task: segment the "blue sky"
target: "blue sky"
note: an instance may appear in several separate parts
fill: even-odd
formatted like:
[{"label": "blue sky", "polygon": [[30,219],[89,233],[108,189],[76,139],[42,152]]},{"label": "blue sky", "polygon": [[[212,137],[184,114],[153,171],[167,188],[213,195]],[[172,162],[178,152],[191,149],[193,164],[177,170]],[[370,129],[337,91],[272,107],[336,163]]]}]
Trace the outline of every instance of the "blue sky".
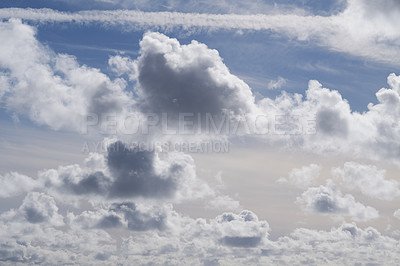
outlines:
[{"label": "blue sky", "polygon": [[[363,263],[392,264],[396,262],[400,235],[400,191],[398,171],[400,164],[400,77],[398,72],[400,51],[400,6],[397,1],[332,0],[274,1],[91,0],[11,1],[0,2],[0,192],[0,227],[4,229],[0,236],[0,260],[10,262],[56,264],[186,264],[203,265],[294,264],[346,264]],[[218,132],[210,132],[209,117],[216,123],[225,122]],[[216,143],[230,148],[223,152],[215,150]],[[127,133],[127,126],[137,126],[138,131]],[[212,149],[199,151],[205,145]],[[197,131],[184,131],[193,126]]]}]

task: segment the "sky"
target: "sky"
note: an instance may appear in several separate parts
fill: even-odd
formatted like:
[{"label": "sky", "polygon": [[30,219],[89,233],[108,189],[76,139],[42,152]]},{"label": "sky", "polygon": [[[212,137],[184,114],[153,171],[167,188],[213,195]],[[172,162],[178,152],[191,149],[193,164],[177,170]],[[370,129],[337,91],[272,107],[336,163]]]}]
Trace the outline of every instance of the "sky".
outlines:
[{"label": "sky", "polygon": [[306,0],[198,1],[166,0],[69,0],[5,0],[0,3],[0,259],[3,264],[86,265],[350,265],[396,265],[400,255],[400,123],[400,60],[400,3],[395,0]]}]

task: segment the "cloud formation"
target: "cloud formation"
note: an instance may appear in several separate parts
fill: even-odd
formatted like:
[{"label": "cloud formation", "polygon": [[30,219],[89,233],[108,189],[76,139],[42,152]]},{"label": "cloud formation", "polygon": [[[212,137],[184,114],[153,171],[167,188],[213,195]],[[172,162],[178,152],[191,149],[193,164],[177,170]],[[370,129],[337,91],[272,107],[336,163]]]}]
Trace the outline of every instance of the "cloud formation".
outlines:
[{"label": "cloud formation", "polygon": [[276,181],[279,183],[285,183],[289,181],[292,184],[300,188],[306,188],[314,184],[316,180],[319,176],[321,167],[319,165],[315,164],[311,164],[308,166],[304,166],[300,168],[295,168],[290,171],[287,179],[285,178],[281,178]]},{"label": "cloud formation", "polygon": [[64,54],[56,54],[38,41],[35,36],[36,32],[33,27],[23,24],[20,20],[12,19],[7,22],[0,22],[0,36],[2,40],[0,47],[0,69],[2,80],[1,99],[5,107],[11,112],[26,116],[39,124],[48,126],[54,129],[59,129],[81,131],[88,115],[95,114],[99,116],[106,113],[124,113],[132,103],[131,97],[125,90],[125,82],[121,80],[111,80],[97,69],[79,65],[75,57]]},{"label": "cloud formation", "polygon": [[303,41],[312,40],[316,44],[333,50],[367,58],[374,60],[388,62],[392,64],[399,64],[394,58],[398,57],[399,53],[396,47],[400,41],[400,35],[397,29],[399,8],[397,2],[393,0],[375,1],[367,5],[361,0],[348,0],[346,8],[339,12],[324,16],[314,15],[304,11],[295,10],[291,12],[283,11],[272,14],[261,15],[258,10],[257,15],[219,14],[208,14],[168,12],[144,12],[133,10],[109,10],[101,11],[97,10],[69,13],[48,9],[27,9],[9,8],[0,10],[0,19],[17,18],[39,22],[63,22],[86,23],[100,23],[108,25],[123,25],[126,29],[150,28],[165,28],[182,27],[186,29],[198,28],[213,29],[244,30],[271,30],[280,34]]},{"label": "cloud formation", "polygon": [[[0,197],[7,198],[18,196],[26,196],[19,207],[0,213],[0,261],[13,263],[74,264],[144,264],[149,263],[178,264],[281,264],[310,263],[320,264],[331,262],[335,264],[376,263],[393,264],[397,262],[399,243],[395,238],[383,235],[371,226],[363,229],[353,224],[345,224],[327,231],[321,231],[299,228],[289,235],[274,240],[268,239],[270,227],[267,221],[259,219],[255,213],[244,209],[238,213],[224,212],[213,219],[185,217],[174,210],[174,204],[186,200],[212,198],[215,207],[239,206],[197,177],[193,157],[179,152],[162,153],[130,147],[121,141],[116,141],[108,147],[107,155],[91,153],[82,166],[76,164],[40,171],[36,179],[15,173],[0,175]],[[1,94],[8,109],[28,116],[39,124],[45,124],[55,129],[79,127],[75,120],[91,113],[113,112],[124,113],[128,107],[139,106],[140,111],[177,113],[182,112],[210,112],[217,115],[226,111],[236,114],[257,112],[261,114],[286,115],[290,118],[300,117],[315,117],[316,133],[307,135],[291,134],[255,136],[257,141],[278,141],[318,153],[328,151],[375,158],[389,158],[398,162],[398,118],[400,98],[400,77],[392,73],[388,78],[389,89],[382,89],[377,93],[378,103],[369,105],[366,113],[352,112],[348,103],[337,91],[326,89],[317,81],[311,81],[304,98],[298,94],[283,93],[275,99],[265,98],[255,103],[250,89],[243,81],[231,74],[216,51],[194,41],[186,46],[160,33],[148,33],[143,36],[139,58],[135,60],[125,57],[111,57],[109,64],[116,74],[138,82],[136,89],[141,103],[137,103],[124,89],[124,79],[113,80],[95,69],[78,65],[76,59],[67,55],[56,55],[36,40],[33,28],[15,20],[1,23],[0,34],[6,41],[0,44]],[[307,188],[295,201],[310,212],[335,216],[349,216],[352,220],[364,222],[379,217],[378,210],[356,201],[352,195],[343,193],[329,181],[326,185]],[[364,193],[382,199],[394,199],[398,194],[397,182],[384,179],[384,172],[372,166],[348,163],[333,172]],[[289,180],[298,185],[312,185],[318,177],[320,169],[319,165],[312,164],[289,172]],[[65,14],[67,20],[74,14]]]},{"label": "cloud formation", "polygon": [[146,112],[159,113],[208,113],[216,115],[226,112],[236,114],[246,114],[254,110],[254,98],[248,85],[238,78],[230,73],[216,50],[210,49],[204,44],[193,41],[187,45],[182,45],[176,40],[159,33],[146,33],[140,43],[140,55],[137,61],[137,79],[139,83],[137,90],[139,96],[141,109]]},{"label": "cloud formation", "polygon": [[303,205],[306,210],[314,213],[325,214],[329,214],[335,216],[349,216],[356,221],[367,221],[379,217],[378,211],[372,207],[368,206],[365,206],[359,202],[355,201],[354,197],[349,194],[343,195],[341,191],[332,183],[328,182],[326,186],[312,187],[309,188],[305,191],[296,199],[296,203]]},{"label": "cloud formation", "polygon": [[358,189],[364,194],[371,197],[376,198],[383,200],[392,200],[399,196],[400,196],[400,190],[397,181],[393,180],[386,180],[385,175],[386,171],[378,169],[376,166],[370,165],[365,165],[354,162],[346,162],[342,168],[335,168],[333,171],[333,175],[342,180],[344,185],[348,188]]}]

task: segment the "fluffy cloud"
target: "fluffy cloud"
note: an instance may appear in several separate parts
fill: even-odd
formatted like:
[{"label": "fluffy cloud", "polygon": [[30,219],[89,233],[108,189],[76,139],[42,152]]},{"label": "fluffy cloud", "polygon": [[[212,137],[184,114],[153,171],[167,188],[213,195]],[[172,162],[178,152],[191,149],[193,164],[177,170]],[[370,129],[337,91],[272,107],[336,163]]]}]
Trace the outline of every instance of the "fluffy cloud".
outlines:
[{"label": "fluffy cloud", "polygon": [[134,80],[136,77],[136,65],[134,61],[128,57],[123,57],[119,55],[115,56],[111,56],[109,59],[108,64],[110,68],[113,72],[119,76],[121,76],[125,74],[129,74],[128,75],[129,80]]},{"label": "fluffy cloud", "polygon": [[341,216],[349,216],[356,221],[365,221],[379,217],[378,211],[370,206],[365,206],[358,202],[356,202],[353,196],[349,194],[343,195],[341,191],[332,183],[328,182],[327,186],[312,187],[303,192],[302,195],[297,198],[296,203],[303,205],[307,211],[323,214],[327,214]]},{"label": "fluffy cloud", "polygon": [[[352,111],[349,104],[338,91],[325,88],[317,81],[310,81],[304,100],[302,95],[283,93],[275,99],[265,98],[259,101],[258,105],[264,114],[286,117],[282,134],[270,134],[257,136],[273,142],[275,141],[317,153],[344,154],[349,154],[356,158],[366,158],[378,160],[385,159],[391,162],[399,164],[399,137],[400,127],[396,119],[400,109],[400,76],[391,73],[388,77],[388,84],[390,88],[383,88],[376,93],[378,104],[369,103],[367,112],[361,113]],[[279,123],[272,121],[276,128]]]},{"label": "fluffy cloud", "polygon": [[[396,119],[400,109],[400,77],[392,73],[388,78],[389,88],[383,88],[376,93],[378,104],[368,104],[368,111],[361,114],[353,111],[348,103],[339,92],[325,88],[317,81],[310,81],[304,98],[299,94],[289,94],[284,92],[275,99],[265,98],[255,103],[251,90],[243,81],[231,74],[216,51],[195,41],[187,45],[181,45],[177,40],[158,33],[146,33],[140,44],[141,48],[140,55],[136,60],[121,56],[111,57],[109,63],[118,75],[127,75],[130,80],[138,81],[135,88],[139,102],[133,99],[124,89],[126,82],[121,79],[113,81],[96,69],[78,65],[75,58],[67,55],[56,55],[36,40],[34,29],[16,20],[1,23],[1,33],[5,40],[1,45],[3,47],[0,59],[3,72],[1,80],[5,85],[2,100],[10,111],[28,115],[33,121],[53,127],[79,130],[83,122],[92,114],[100,116],[98,125],[102,122],[101,114],[112,113],[121,118],[133,113],[137,115],[129,121],[134,124],[146,114],[138,112],[165,112],[175,118],[181,118],[178,113],[202,114],[207,113],[212,115],[214,125],[208,124],[208,133],[211,127],[220,131],[219,138],[242,133],[250,123],[250,133],[269,132],[265,134],[253,134],[252,137],[270,142],[277,142],[287,146],[294,146],[318,153],[348,153],[354,156],[376,159],[384,158],[399,163],[398,149],[400,127]],[[244,119],[247,124],[239,132],[232,121],[218,120],[220,114],[228,114],[237,121]],[[192,135],[166,135],[159,138],[187,138]],[[147,131],[134,137],[150,138],[155,137]],[[147,118],[143,121],[148,130],[154,123]],[[116,129],[122,126],[117,117]],[[196,124],[196,118],[191,116],[192,121],[185,121]],[[133,137],[118,131],[126,138]],[[93,180],[103,179],[94,175]],[[184,127],[181,119],[179,127]],[[220,122],[225,123],[220,130]],[[281,124],[279,117],[284,118]],[[256,127],[258,131],[251,131]],[[132,112],[128,112],[132,106]]]},{"label": "fluffy cloud", "polygon": [[272,256],[280,262],[286,264],[307,263],[324,264],[328,263],[339,264],[376,263],[379,264],[383,261],[388,264],[394,263],[396,259],[395,251],[398,247],[398,240],[385,236],[372,227],[362,229],[353,224],[345,223],[337,228],[333,228],[329,231],[320,231],[302,228],[298,228],[288,237],[282,237],[275,243],[271,243],[270,248],[265,250],[266,256]]},{"label": "fluffy cloud", "polygon": [[392,200],[400,195],[400,190],[398,186],[398,182],[394,180],[386,180],[385,175],[386,171],[378,169],[376,166],[370,165],[365,165],[354,162],[346,162],[342,168],[337,168],[333,170],[333,175],[341,179],[346,187],[354,189],[355,188],[359,189],[362,193],[371,197],[377,198],[383,200]]},{"label": "fluffy cloud", "polygon": [[107,209],[100,209],[93,211],[85,211],[76,216],[71,213],[68,216],[70,223],[89,229],[98,228],[103,229],[118,228],[123,227],[129,230],[136,231],[159,230],[166,228],[166,222],[169,212],[171,212],[170,208],[158,206],[151,206],[142,205],[138,208],[136,204],[132,202],[123,202],[121,203],[114,203]]},{"label": "fluffy cloud", "polygon": [[393,214],[393,216],[399,219],[400,219],[400,209],[396,210]]},{"label": "fluffy cloud", "polygon": [[124,113],[133,102],[128,93],[124,91],[125,82],[121,80],[112,81],[97,69],[79,65],[75,57],[63,54],[56,54],[35,39],[35,29],[30,26],[22,24],[20,20],[11,19],[7,22],[0,22],[0,38],[3,40],[0,45],[0,56],[1,84],[9,85],[1,88],[2,101],[7,109],[21,115],[25,115],[37,123],[47,125],[54,129],[63,129],[80,131],[88,115],[94,114],[98,116],[107,113]]},{"label": "fluffy cloud", "polygon": [[7,212],[1,214],[1,221],[4,222],[14,224],[22,223],[26,223],[39,226],[40,227],[45,227],[60,226],[64,225],[63,216],[58,213],[58,208],[54,199],[54,198],[44,193],[38,192],[29,192],[24,199],[21,206],[17,209],[13,209]]},{"label": "fluffy cloud", "polygon": [[263,240],[268,236],[269,226],[265,221],[259,221],[257,216],[250,211],[243,211],[238,215],[231,213],[225,213],[221,215],[216,218],[213,225],[219,230],[222,235],[220,239],[221,242],[226,245],[236,247],[255,247],[262,243]]},{"label": "fluffy cloud", "polygon": [[62,166],[57,169],[51,169],[43,171],[39,173],[38,181],[42,184],[43,188],[57,195],[63,194],[99,198],[126,198],[171,199],[178,201],[190,198],[199,198],[207,196],[212,196],[215,192],[205,183],[197,178],[193,158],[186,154],[176,152],[161,154],[154,151],[144,150],[140,150],[137,147],[131,148],[122,142],[118,141],[111,144],[108,148],[108,152],[106,158],[102,155],[93,153],[85,160],[85,167],[81,167],[77,165]]},{"label": "fluffy cloud", "polygon": [[48,222],[55,226],[60,226],[64,224],[62,216],[58,214],[58,208],[56,205],[55,201],[52,197],[47,195],[43,193],[35,192],[28,193],[18,211],[19,211],[26,220],[31,223],[37,223]]},{"label": "fluffy cloud", "polygon": [[206,45],[193,41],[187,45],[181,45],[177,40],[158,33],[146,33],[140,43],[141,54],[137,62],[139,87],[137,92],[141,101],[140,108],[146,112],[159,113],[165,112],[170,113],[207,113],[218,115],[225,111],[236,114],[249,113],[254,107],[254,98],[248,85],[238,78],[230,73],[216,50],[208,49]]},{"label": "fluffy cloud", "polygon": [[10,172],[12,173],[7,173],[3,175],[0,175],[0,197],[6,198],[25,193],[33,190],[36,188],[42,186],[37,181],[29,177],[15,172]]},{"label": "fluffy cloud", "polygon": [[314,184],[319,175],[321,167],[319,165],[315,164],[311,164],[308,166],[304,166],[300,168],[296,168],[292,169],[289,173],[288,179],[284,178],[281,178],[277,180],[277,182],[282,183],[284,183],[288,181],[298,187],[302,188],[306,188]]},{"label": "fluffy cloud", "polygon": [[[82,264],[145,264],[150,262],[160,264],[168,263],[215,264],[243,264],[247,263],[268,264],[275,262],[290,264],[301,262],[347,264],[374,262],[393,264],[397,259],[398,241],[382,234],[372,227],[362,229],[353,224],[344,224],[329,231],[320,231],[302,228],[296,229],[292,234],[273,240],[268,239],[268,222],[259,220],[255,214],[249,211],[243,211],[239,214],[224,213],[209,221],[202,219],[193,219],[181,216],[171,210],[165,209],[165,216],[157,217],[157,208],[140,210],[131,203],[113,203],[108,209],[98,209],[94,211],[85,211],[78,215],[68,214],[66,218],[66,226],[62,228],[50,223],[46,225],[30,222],[22,216],[17,218],[9,213],[0,215],[0,245],[2,249],[0,259],[7,263]],[[111,229],[117,233],[112,236],[106,231]],[[47,198],[44,194],[37,198]],[[50,201],[41,199],[42,203]],[[23,209],[24,204],[18,209]]]}]

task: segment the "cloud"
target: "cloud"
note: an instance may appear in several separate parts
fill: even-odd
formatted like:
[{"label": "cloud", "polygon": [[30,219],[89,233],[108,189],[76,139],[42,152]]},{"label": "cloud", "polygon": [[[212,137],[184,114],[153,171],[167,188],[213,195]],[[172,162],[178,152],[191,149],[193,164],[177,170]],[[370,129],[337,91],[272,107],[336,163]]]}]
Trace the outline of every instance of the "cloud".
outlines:
[{"label": "cloud", "polygon": [[54,198],[47,194],[39,192],[29,192],[25,197],[21,205],[18,209],[13,209],[7,212],[1,213],[1,220],[11,223],[24,223],[24,222],[41,226],[45,227],[58,226],[64,226],[63,217],[58,212],[58,208],[54,199]]},{"label": "cloud", "polygon": [[[304,97],[299,94],[290,94],[283,92],[276,99],[264,98],[254,104],[254,97],[248,85],[230,73],[217,52],[195,41],[187,45],[181,45],[177,40],[158,33],[146,33],[141,42],[140,56],[135,60],[125,57],[111,57],[109,61],[110,66],[117,74],[137,83],[135,87],[137,94],[135,98],[125,91],[126,80],[120,79],[112,80],[96,69],[78,65],[75,58],[68,55],[57,55],[35,40],[35,29],[16,20],[1,23],[0,31],[6,41],[0,45],[4,48],[0,56],[6,87],[2,100],[9,111],[28,116],[35,122],[48,125],[54,129],[81,130],[84,123],[92,123],[86,119],[91,115],[99,116],[94,129],[101,131],[108,124],[101,115],[109,113],[116,115],[116,133],[126,139],[131,139],[132,135],[119,130],[127,121],[134,124],[140,120],[145,129],[153,129],[150,117],[145,117],[147,112],[164,113],[171,115],[168,119],[180,122],[177,126],[182,129],[182,114],[206,113],[211,115],[215,125],[208,123],[204,129],[208,134],[213,128],[220,132],[219,137],[250,135],[259,140],[287,146],[292,146],[317,153],[352,154],[355,158],[386,159],[399,164],[399,126],[396,113],[400,113],[400,77],[393,74],[388,75],[389,88],[383,88],[376,93],[378,104],[368,104],[368,111],[363,113],[353,112],[349,104],[338,91],[325,88],[317,81],[310,81]],[[138,138],[179,140],[192,137],[192,141],[199,142],[197,134],[170,134],[156,135],[144,131],[134,136]],[[240,124],[240,129],[221,127],[243,119],[248,125]],[[86,181],[86,187],[104,179],[96,174]],[[222,114],[229,114],[230,121],[222,120],[224,116],[217,117]],[[266,117],[268,122],[256,124]],[[196,120],[192,115],[193,125],[195,130]],[[279,123],[279,117],[283,118],[283,124]],[[211,138],[209,134],[202,137]],[[245,129],[250,125],[250,131]]]},{"label": "cloud", "polygon": [[[238,213],[224,213],[208,221],[202,218],[194,219],[183,216],[173,210],[172,206],[143,203],[138,204],[128,201],[111,203],[104,206],[98,205],[92,210],[73,209],[64,216],[59,211],[55,200],[45,193],[33,192],[28,194],[19,208],[0,214],[0,260],[6,263],[24,263],[61,264],[66,263],[85,264],[89,263],[104,264],[137,264],[151,262],[159,264],[181,262],[195,264],[202,263],[241,264],[245,263],[270,264],[277,261],[288,264],[310,261],[315,263],[330,262],[337,264],[348,264],[376,261],[387,264],[397,261],[398,240],[382,235],[372,227],[362,229],[353,224],[345,224],[327,231],[298,228],[291,234],[274,240],[267,239],[270,228],[267,222],[259,219],[253,212],[245,210]],[[360,254],[372,254],[367,257]],[[62,199],[58,204],[64,204]]]},{"label": "cloud", "polygon": [[386,180],[385,175],[386,171],[378,169],[376,166],[370,165],[365,165],[354,162],[346,162],[342,168],[335,168],[332,172],[333,175],[341,179],[346,187],[354,189],[356,188],[366,195],[371,197],[376,198],[383,200],[392,200],[399,196],[400,196],[400,190],[398,186],[398,182],[394,180]]},{"label": "cloud", "polygon": [[338,91],[325,88],[317,81],[310,81],[304,97],[299,94],[290,94],[283,92],[276,99],[265,98],[258,101],[258,106],[264,114],[275,116],[275,120],[270,120],[275,129],[282,124],[276,117],[284,117],[283,124],[283,130],[279,130],[277,134],[258,135],[258,137],[267,141],[279,143],[321,154],[347,154],[357,158],[365,158],[377,160],[384,159],[393,163],[399,164],[399,124],[396,119],[397,114],[400,113],[400,77],[392,73],[387,78],[389,88],[382,88],[376,94],[377,104],[368,103],[368,110],[362,113],[352,111],[348,102]]},{"label": "cloud", "polygon": [[286,84],[286,79],[282,78],[283,77],[278,77],[278,79],[276,80],[270,80],[270,81],[267,86],[267,89],[271,90],[278,89],[279,89]]},{"label": "cloud", "polygon": [[234,210],[238,209],[240,205],[239,201],[233,199],[229,196],[225,195],[216,195],[208,202],[207,207],[209,207],[214,209],[225,210]]},{"label": "cloud", "polygon": [[379,217],[378,211],[372,207],[364,205],[358,202],[356,202],[353,196],[349,194],[343,195],[341,191],[332,183],[328,182],[326,186],[312,187],[303,192],[301,196],[297,197],[296,203],[304,206],[305,210],[315,213],[335,215],[338,216],[349,216],[356,221],[367,221]]},{"label": "cloud", "polygon": [[20,20],[12,19],[7,22],[0,22],[0,36],[2,40],[0,47],[0,71],[3,83],[9,84],[1,91],[2,101],[6,109],[29,118],[39,124],[49,126],[53,129],[60,129],[81,131],[88,115],[99,115],[107,113],[116,113],[120,114],[127,110],[132,104],[132,100],[129,94],[125,90],[125,82],[121,80],[111,80],[97,69],[79,65],[75,57],[64,54],[56,54],[47,47],[43,45],[35,38],[36,31],[33,27],[23,24]]},{"label": "cloud", "polygon": [[281,178],[276,181],[280,183],[285,183],[288,181],[292,184],[300,188],[306,188],[314,184],[316,180],[319,176],[321,167],[319,165],[315,164],[311,164],[308,166],[304,166],[300,168],[295,168],[290,171],[288,179],[284,178]]},{"label": "cloud", "polygon": [[100,209],[93,211],[85,211],[76,216],[71,213],[67,216],[70,222],[87,229],[94,229],[98,228],[103,229],[107,229],[124,227],[126,229],[134,231],[163,230],[166,228],[167,212],[172,211],[167,208],[163,208],[163,206],[146,206],[144,205],[140,206],[143,210],[139,209],[135,203],[131,202],[124,202],[120,203],[114,203],[107,209]]},{"label": "cloud", "polygon": [[55,226],[59,226],[64,225],[62,216],[58,214],[58,208],[56,205],[55,201],[52,197],[47,195],[43,193],[35,192],[28,193],[19,209],[19,211],[25,218],[28,222],[33,223],[39,223],[48,222]]},{"label": "cloud", "polygon": [[146,112],[157,113],[199,113],[203,114],[208,113],[216,115],[232,111],[234,115],[251,112],[254,107],[254,98],[248,85],[238,78],[230,73],[216,50],[210,49],[204,44],[193,41],[187,45],[182,45],[176,40],[159,33],[146,33],[140,43],[140,55],[137,61],[137,79],[139,83],[138,92],[141,109]]},{"label": "cloud", "polygon": [[26,193],[27,192],[34,190],[36,188],[41,186],[37,181],[29,177],[15,172],[10,172],[12,173],[5,173],[4,175],[0,175],[0,197],[5,198],[6,198]]},{"label": "cloud", "polygon": [[400,209],[396,210],[393,214],[394,217],[400,220]]},{"label": "cloud", "polygon": [[[311,40],[314,44],[329,48],[333,50],[393,64],[399,64],[394,58],[400,56],[397,47],[400,40],[400,35],[396,27],[398,23],[398,5],[392,0],[386,0],[382,3],[374,0],[372,5],[366,5],[362,0],[348,0],[346,8],[341,12],[323,16],[302,13],[297,10],[290,12],[281,11],[274,14],[263,15],[257,10],[258,15],[218,14],[209,14],[166,12],[145,12],[130,10],[81,11],[73,13],[69,13],[48,9],[28,9],[8,8],[0,10],[0,18],[5,19],[14,17],[32,21],[43,22],[102,23],[106,25],[122,25],[127,29],[159,28],[170,29],[174,27],[182,27],[186,29],[198,28],[203,29],[256,30],[271,30],[280,34],[303,41]],[[371,6],[379,6],[379,8],[371,8]],[[384,14],[385,10],[391,11]]]},{"label": "cloud", "polygon": [[84,168],[77,165],[62,166],[57,169],[44,170],[39,173],[38,179],[44,189],[56,195],[75,195],[85,198],[126,199],[130,198],[165,199],[176,201],[187,199],[201,198],[216,195],[214,191],[204,182],[197,178],[193,158],[187,154],[175,152],[160,154],[152,150],[141,150],[137,147],[132,148],[120,141],[109,144],[107,155],[92,153],[85,161]]},{"label": "cloud", "polygon": [[251,211],[244,210],[238,215],[231,213],[225,213],[217,217],[216,218],[213,225],[219,230],[222,235],[220,241],[224,244],[228,246],[239,247],[255,247],[262,243],[263,240],[268,236],[269,226],[265,221],[259,221],[257,216]]},{"label": "cloud", "polygon": [[108,63],[109,66],[112,71],[119,76],[121,76],[125,74],[128,74],[128,79],[133,81],[136,77],[136,65],[132,59],[128,57],[123,57],[119,55],[115,56],[110,56]]},{"label": "cloud", "polygon": [[[342,225],[329,231],[323,231],[301,228],[296,229],[289,237],[282,237],[275,243],[271,243],[271,248],[264,250],[268,255],[280,260],[280,262],[287,264],[306,263],[310,263],[323,264],[327,263],[340,264],[366,263],[380,263],[384,261],[389,264],[395,261],[395,252],[397,244],[397,240],[381,234],[374,227],[368,227],[364,229],[359,228],[353,223],[343,223]],[[385,254],[390,254],[387,258]]]}]

